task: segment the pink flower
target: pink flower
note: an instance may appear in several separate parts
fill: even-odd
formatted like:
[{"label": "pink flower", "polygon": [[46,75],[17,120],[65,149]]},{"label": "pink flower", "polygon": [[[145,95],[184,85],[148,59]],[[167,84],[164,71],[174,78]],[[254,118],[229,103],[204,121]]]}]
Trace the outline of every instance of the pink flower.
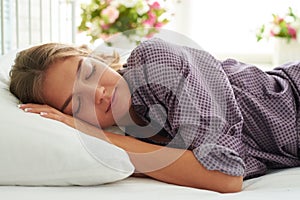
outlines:
[{"label": "pink flower", "polygon": [[158,29],[162,27],[164,24],[160,22],[155,23],[155,26],[154,27]]},{"label": "pink flower", "polygon": [[108,30],[110,26],[107,24],[103,24],[105,25],[101,25],[101,28],[104,30]]},{"label": "pink flower", "polygon": [[150,9],[160,9],[160,5],[159,2],[155,1],[150,7],[152,8]]},{"label": "pink flower", "polygon": [[272,29],[270,32],[271,37],[272,36],[276,36],[276,35]]},{"label": "pink flower", "polygon": [[151,26],[153,26],[156,21],[156,17],[154,13],[152,12],[148,12],[148,19],[143,22],[143,24]]},{"label": "pink flower", "polygon": [[296,39],[297,35],[297,31],[294,29],[296,28],[294,28],[289,25],[287,26],[288,32],[288,34],[294,39]]},{"label": "pink flower", "polygon": [[113,6],[108,6],[108,7],[102,10],[101,15],[104,19],[106,21],[109,23],[114,23],[119,16],[119,12],[118,9]]},{"label": "pink flower", "polygon": [[109,29],[110,26],[108,26],[110,25],[104,22],[106,21],[102,20],[98,23],[100,23],[100,26],[102,30],[106,30]]}]

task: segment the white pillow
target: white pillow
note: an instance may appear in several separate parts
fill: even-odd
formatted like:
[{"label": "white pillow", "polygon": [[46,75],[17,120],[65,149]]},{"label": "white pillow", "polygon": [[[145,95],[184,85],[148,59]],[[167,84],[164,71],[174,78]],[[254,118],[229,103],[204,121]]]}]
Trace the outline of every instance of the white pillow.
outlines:
[{"label": "white pillow", "polygon": [[0,158],[0,185],[54,185],[58,186],[77,185],[91,185],[102,184],[121,180],[133,174],[134,168],[126,152],[118,147],[96,138],[89,136],[78,131],[59,122],[43,118],[36,114],[26,113],[17,107],[18,101],[8,90],[9,78],[9,72],[17,51],[15,51],[0,57]]}]

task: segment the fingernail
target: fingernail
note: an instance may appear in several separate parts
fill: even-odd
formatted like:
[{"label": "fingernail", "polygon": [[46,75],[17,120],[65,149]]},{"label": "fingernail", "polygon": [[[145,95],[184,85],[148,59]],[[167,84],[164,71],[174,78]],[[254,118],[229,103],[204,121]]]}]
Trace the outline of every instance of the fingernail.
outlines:
[{"label": "fingernail", "polygon": [[43,116],[47,115],[47,113],[45,112],[40,112],[40,115]]},{"label": "fingernail", "polygon": [[27,112],[28,112],[32,110],[32,108],[25,108],[24,111]]},{"label": "fingernail", "polygon": [[17,107],[20,108],[24,105],[22,104],[18,104]]}]

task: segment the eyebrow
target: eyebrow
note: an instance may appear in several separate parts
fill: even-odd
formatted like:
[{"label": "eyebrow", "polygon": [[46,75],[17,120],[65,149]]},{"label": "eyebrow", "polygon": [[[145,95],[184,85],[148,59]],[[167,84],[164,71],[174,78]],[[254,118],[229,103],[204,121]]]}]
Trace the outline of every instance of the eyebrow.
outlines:
[{"label": "eyebrow", "polygon": [[[70,103],[72,99],[74,94],[72,93],[66,100],[62,106],[60,110],[62,113]],[[83,59],[80,59],[78,63],[76,74],[76,77],[78,77],[80,73],[81,69],[81,64]]]}]

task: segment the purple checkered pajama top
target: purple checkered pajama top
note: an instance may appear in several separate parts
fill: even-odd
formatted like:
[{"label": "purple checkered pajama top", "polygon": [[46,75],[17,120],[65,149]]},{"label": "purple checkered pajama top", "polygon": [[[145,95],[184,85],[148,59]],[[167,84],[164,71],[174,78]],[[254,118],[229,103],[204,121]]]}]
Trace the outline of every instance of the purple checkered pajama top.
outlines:
[{"label": "purple checkered pajama top", "polygon": [[132,95],[132,105],[137,113],[148,125],[144,127],[133,126],[126,128],[126,133],[147,142],[172,147],[192,150],[198,161],[206,168],[210,170],[217,170],[227,174],[249,178],[265,174],[267,169],[300,166],[299,153],[299,115],[300,63],[292,63],[284,65],[269,72],[264,72],[256,67],[230,59],[221,62],[205,51],[177,45],[166,42],[160,39],[155,38],[143,42],[133,50],[123,69],[119,71],[128,82]]}]

